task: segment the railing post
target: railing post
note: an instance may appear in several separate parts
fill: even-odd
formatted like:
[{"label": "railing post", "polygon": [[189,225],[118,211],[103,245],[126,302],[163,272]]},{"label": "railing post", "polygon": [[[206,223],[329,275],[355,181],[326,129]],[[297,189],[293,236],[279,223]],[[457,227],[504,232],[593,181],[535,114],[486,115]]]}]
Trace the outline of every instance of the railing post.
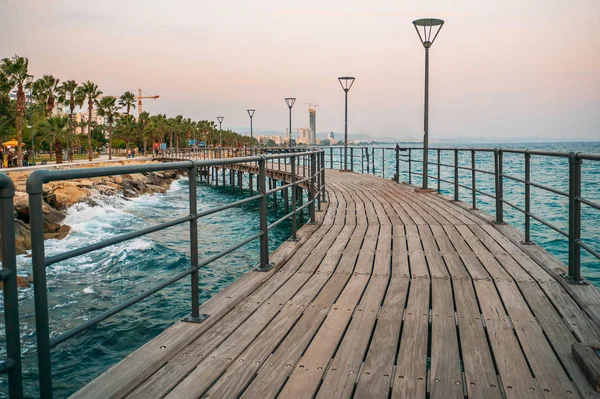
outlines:
[{"label": "railing post", "polygon": [[193,271],[191,274],[191,314],[187,317],[182,321],[199,323],[205,320],[209,315],[199,313],[199,287],[198,264],[198,240],[197,217],[197,176],[198,168],[196,164],[195,164],[188,170],[189,188],[189,213],[192,218],[190,221],[190,247],[191,267]]},{"label": "railing post", "polygon": [[354,169],[353,170],[354,160],[354,156],[353,152],[354,148],[352,146],[350,149],[350,162],[351,160],[350,164],[351,166],[350,170],[353,171]]},{"label": "railing post", "polygon": [[320,172],[321,174],[321,181],[320,188],[319,188],[322,198],[322,202],[324,202],[326,201],[325,192],[325,171],[324,167],[325,159],[325,153],[323,150],[322,155],[323,163],[323,167]]},{"label": "railing post", "polygon": [[382,148],[382,178],[385,179],[385,148]]},{"label": "railing post", "polygon": [[261,195],[259,215],[260,223],[260,229],[262,234],[260,240],[260,263],[257,270],[262,271],[268,271],[272,266],[269,261],[269,245],[268,236],[267,207],[267,191],[266,160],[264,156],[259,161],[259,191]]},{"label": "railing post", "polygon": [[570,152],[569,157],[569,246],[569,255],[568,274],[567,278],[569,282],[576,284],[581,284],[582,282],[580,271],[580,245],[581,223],[581,204],[579,201],[581,194],[581,164],[582,162],[577,153]]},{"label": "railing post", "polygon": [[317,163],[316,170],[315,169],[313,173],[315,173],[317,177],[317,188],[316,192],[317,198],[317,211],[320,212],[321,210],[321,194],[320,190],[322,183],[321,178],[322,180],[322,173],[321,175],[322,165],[322,157],[321,152],[316,152],[315,155]]},{"label": "railing post", "polygon": [[530,164],[531,156],[528,149],[525,153],[525,215],[525,241],[522,243],[528,245],[532,244],[530,237]]},{"label": "railing post", "polygon": [[291,163],[291,174],[292,184],[291,188],[292,192],[292,213],[293,211],[292,220],[292,240],[297,240],[297,202],[296,179],[296,165],[295,167],[296,161],[295,156],[292,154],[290,159]]},{"label": "railing post", "polygon": [[412,184],[412,157],[411,159],[412,154],[412,150],[410,147],[408,150],[408,155],[409,177],[408,181],[409,185]]},{"label": "railing post", "polygon": [[310,204],[309,207],[310,219],[310,223],[316,223],[315,212],[315,182],[317,174],[316,163],[316,155],[313,151],[310,156],[310,172],[311,180],[310,178],[309,199]]},{"label": "railing post", "polygon": [[334,148],[330,147],[330,168],[333,169],[333,149]]},{"label": "railing post", "polygon": [[0,280],[3,284],[5,328],[6,334],[6,359],[0,362],[0,366],[8,370],[8,379],[9,399],[23,398],[22,369],[19,323],[18,296],[16,259],[13,205],[14,186],[10,178],[5,175],[0,175],[0,223],[2,250],[2,269],[0,269]]},{"label": "railing post", "polygon": [[457,149],[455,149],[454,152],[454,199],[455,201],[459,201],[459,175],[458,170],[459,172],[458,165],[458,161],[459,153]]},{"label": "railing post", "polygon": [[52,385],[52,372],[50,338],[47,293],[47,285],[45,261],[45,254],[43,224],[42,191],[44,171],[40,170],[31,173],[27,181],[27,190],[29,197],[30,221],[30,228],[32,251],[32,263],[34,286],[34,297],[36,328],[40,396],[43,399],[49,399],[53,398]]},{"label": "railing post", "polygon": [[438,194],[441,193],[441,151],[438,147],[437,152],[437,190]]},{"label": "railing post", "polygon": [[503,183],[502,152],[499,148],[494,150],[495,158],[495,186],[496,194],[495,192],[496,201],[496,223],[499,224],[505,223],[503,221]]},{"label": "railing post", "polygon": [[365,149],[366,156],[367,174],[370,174],[370,168],[369,153],[369,149],[367,146]]},{"label": "railing post", "polygon": [[472,186],[471,184],[472,190],[472,209],[477,209],[476,190],[476,155],[475,150],[471,150],[471,170]]},{"label": "railing post", "polygon": [[396,183],[399,183],[400,179],[400,170],[399,161],[400,151],[399,146],[400,145],[396,144],[395,152],[396,160],[395,158],[396,164],[396,174],[395,179]]}]

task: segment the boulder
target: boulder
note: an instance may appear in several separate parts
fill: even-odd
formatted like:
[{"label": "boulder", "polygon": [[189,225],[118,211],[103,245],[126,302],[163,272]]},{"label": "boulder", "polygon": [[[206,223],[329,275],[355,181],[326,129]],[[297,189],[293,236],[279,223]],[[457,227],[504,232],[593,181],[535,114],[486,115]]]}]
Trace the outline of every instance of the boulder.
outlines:
[{"label": "boulder", "polygon": [[31,249],[31,243],[30,230],[29,225],[20,220],[15,220],[15,241],[16,253],[17,255],[26,254],[27,250]]},{"label": "boulder", "polygon": [[108,196],[114,196],[118,194],[118,189],[109,185],[101,184],[97,186],[96,187],[96,188],[100,194]]},{"label": "boulder", "polygon": [[63,225],[54,233],[48,233],[44,234],[44,238],[45,240],[52,239],[62,240],[63,239],[70,233],[71,227],[67,225]]},{"label": "boulder", "polygon": [[56,204],[58,209],[65,209],[73,205],[86,199],[91,195],[90,191],[86,189],[81,187],[70,186],[66,186],[63,188],[55,189],[54,193],[56,196]]},{"label": "boulder", "polygon": [[[28,288],[33,281],[33,276],[24,277],[20,276],[16,276],[17,282],[17,287],[20,288]],[[3,282],[0,281],[0,290],[3,289]]]}]

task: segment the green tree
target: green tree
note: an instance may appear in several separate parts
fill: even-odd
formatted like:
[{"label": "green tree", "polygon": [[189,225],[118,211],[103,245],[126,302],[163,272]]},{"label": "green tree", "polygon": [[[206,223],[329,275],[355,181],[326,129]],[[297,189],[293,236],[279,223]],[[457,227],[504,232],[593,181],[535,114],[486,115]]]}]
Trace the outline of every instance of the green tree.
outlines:
[{"label": "green tree", "polygon": [[129,91],[127,91],[121,95],[119,99],[119,106],[122,108],[126,108],[126,114],[130,116],[130,112],[131,108],[135,109],[136,98],[134,94]]},{"label": "green tree", "polygon": [[24,89],[27,79],[31,77],[28,73],[28,59],[17,55],[11,58],[4,58],[0,66],[3,76],[3,81],[4,91],[15,88],[17,89],[16,112],[16,121],[17,139],[18,143],[17,148],[17,152],[18,166],[22,166],[22,130],[23,118],[25,114],[25,93]]},{"label": "green tree", "polygon": [[115,119],[121,114],[118,112],[119,108],[116,103],[117,99],[112,96],[107,96],[98,101],[96,99],[96,105],[98,109],[98,115],[106,118],[108,123],[109,131],[109,160],[113,159],[112,158],[112,146],[113,126]]},{"label": "green tree", "polygon": [[115,133],[117,138],[124,140],[126,144],[125,148],[129,151],[130,143],[137,141],[139,131],[138,128],[138,124],[135,120],[133,116],[129,115],[125,115],[120,117],[116,124]]},{"label": "green tree", "polygon": [[87,100],[88,102],[88,160],[92,162],[92,153],[91,132],[92,114],[94,103],[102,94],[102,91],[98,90],[98,85],[97,85],[89,80],[82,84],[82,88],[81,91]]},{"label": "green tree", "polygon": [[[81,107],[83,104],[85,98],[83,93],[77,83],[73,80],[67,80],[61,84],[58,88],[58,101],[69,107],[69,128],[71,134],[75,134],[75,127],[73,118],[74,116],[74,111],[76,107]],[[66,150],[67,154],[69,153],[70,143],[66,143]]]},{"label": "green tree", "polygon": [[76,145],[78,141],[78,136],[72,132],[69,126],[69,122],[67,117],[59,116],[53,116],[42,121],[38,128],[39,132],[42,133],[42,138],[45,142],[53,144],[56,157],[56,163],[58,164],[63,163],[62,155],[63,143],[69,145]]}]

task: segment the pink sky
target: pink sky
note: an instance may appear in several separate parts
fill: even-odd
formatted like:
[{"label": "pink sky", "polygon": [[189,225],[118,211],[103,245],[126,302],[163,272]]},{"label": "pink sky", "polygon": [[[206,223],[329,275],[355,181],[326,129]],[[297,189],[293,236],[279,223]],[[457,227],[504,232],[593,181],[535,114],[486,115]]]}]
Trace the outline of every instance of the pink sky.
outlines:
[{"label": "pink sky", "polygon": [[245,109],[255,108],[254,131],[285,131],[288,115],[283,97],[296,96],[293,128],[308,126],[307,102],[318,103],[317,132],[343,132],[343,92],[335,78],[352,74],[357,79],[350,94],[349,132],[405,140],[418,139],[422,134],[424,52],[411,22],[416,18],[433,17],[447,20],[431,51],[430,138],[481,138],[600,139],[600,54],[596,40],[600,35],[600,1],[540,0],[421,2],[410,5],[396,1],[310,0],[285,2],[270,0],[238,1],[105,1],[99,2],[65,1],[0,0],[0,13],[4,16],[0,29],[0,56],[20,55],[29,57],[31,71],[37,76],[48,72],[61,79],[93,80],[105,94],[118,94],[139,87],[162,98],[145,102],[145,111],[213,120],[219,115],[225,116],[224,126],[241,131],[250,123]]}]

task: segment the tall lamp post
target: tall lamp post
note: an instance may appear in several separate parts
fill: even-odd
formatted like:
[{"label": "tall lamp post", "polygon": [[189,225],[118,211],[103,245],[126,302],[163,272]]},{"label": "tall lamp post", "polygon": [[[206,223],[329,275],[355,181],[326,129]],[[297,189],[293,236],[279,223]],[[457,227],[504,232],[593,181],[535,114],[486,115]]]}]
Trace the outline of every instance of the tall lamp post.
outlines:
[{"label": "tall lamp post", "polygon": [[217,119],[219,123],[220,141],[220,147],[222,147],[222,132],[221,125],[224,118],[223,116],[218,116]]},{"label": "tall lamp post", "polygon": [[339,77],[338,80],[345,93],[345,125],[344,148],[344,171],[348,171],[348,160],[347,155],[348,137],[348,92],[352,86],[355,80],[355,77]]},{"label": "tall lamp post", "polygon": [[289,109],[289,128],[288,132],[289,148],[293,147],[292,146],[292,108],[296,100],[296,98],[285,98],[286,104],[288,105]]},{"label": "tall lamp post", "polygon": [[250,117],[251,137],[251,142],[253,138],[253,116],[256,110],[252,109],[247,110],[247,111]]},{"label": "tall lamp post", "polygon": [[425,83],[424,106],[424,124],[423,175],[423,189],[428,189],[428,114],[429,90],[429,49],[432,45],[440,31],[444,23],[442,19],[426,18],[413,21],[414,26],[425,49]]}]

